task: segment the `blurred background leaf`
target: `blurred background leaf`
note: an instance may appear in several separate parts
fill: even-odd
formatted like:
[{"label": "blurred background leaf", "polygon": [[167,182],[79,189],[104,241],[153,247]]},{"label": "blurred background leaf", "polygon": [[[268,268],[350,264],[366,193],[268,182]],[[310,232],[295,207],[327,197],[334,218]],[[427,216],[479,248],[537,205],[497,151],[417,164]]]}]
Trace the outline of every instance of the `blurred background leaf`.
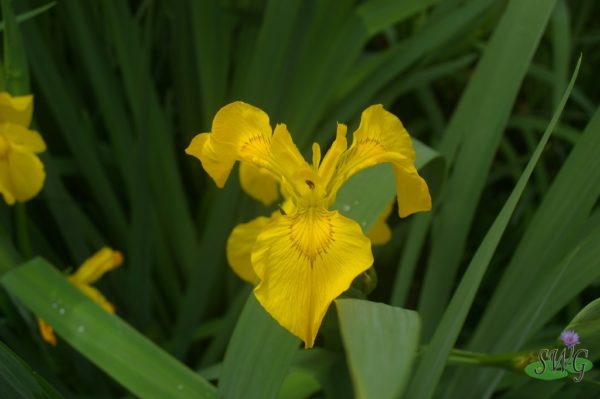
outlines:
[{"label": "blurred background leaf", "polygon": [[63,398],[51,385],[33,371],[29,366],[7,347],[2,343],[0,343],[0,396],[7,398],[14,397],[30,399],[35,398],[47,398],[58,399]]}]

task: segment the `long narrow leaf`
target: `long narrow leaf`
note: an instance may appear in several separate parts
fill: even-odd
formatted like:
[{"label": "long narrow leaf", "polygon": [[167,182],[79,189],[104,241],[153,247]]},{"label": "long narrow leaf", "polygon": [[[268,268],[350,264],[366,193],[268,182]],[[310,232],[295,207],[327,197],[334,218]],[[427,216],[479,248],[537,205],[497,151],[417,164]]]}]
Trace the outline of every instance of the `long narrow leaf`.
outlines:
[{"label": "long narrow leaf", "polygon": [[20,95],[27,94],[29,87],[29,77],[27,59],[21,35],[16,18],[9,0],[2,0],[0,3],[2,11],[2,15],[5,26],[4,35],[4,77],[7,90],[13,95]]},{"label": "long narrow leaf", "polygon": [[286,375],[295,353],[299,346],[299,340],[281,327],[266,312],[257,301],[253,294],[251,294],[240,317],[225,356],[219,386],[219,392],[222,397],[231,399],[241,398],[246,399],[268,399],[276,396]]},{"label": "long narrow leaf", "polygon": [[[56,5],[56,2],[49,2],[48,4],[35,8],[29,11],[23,13],[16,16],[16,22],[21,23],[27,21],[35,17],[44,13],[52,8]],[[5,30],[5,24],[2,20],[0,23],[0,31]]]},{"label": "long narrow leaf", "polygon": [[501,138],[522,81],[552,11],[555,1],[540,0],[528,1],[513,0],[509,4],[491,39],[472,79],[463,96],[443,137],[439,150],[451,165],[460,144],[461,148],[448,183],[443,202],[432,229],[432,247],[418,309],[423,319],[423,337],[430,337],[447,303],[458,268],[479,197],[484,186],[493,157]]},{"label": "long narrow leaf", "polygon": [[517,204],[551,134],[562,112],[571,91],[579,69],[580,59],[567,89],[544,134],[519,180],[473,257],[433,337],[430,344],[421,361],[409,388],[407,398],[431,398],[443,371],[446,359],[457,338],[471,306],[482,279]]},{"label": "long narrow leaf", "polygon": [[29,399],[40,398],[59,399],[64,397],[59,393],[47,382],[42,377],[38,375],[21,359],[0,341],[0,397],[7,398],[16,398]]},{"label": "long narrow leaf", "polygon": [[[526,313],[537,304],[527,302],[535,290],[543,290],[544,286],[538,285],[538,275],[556,273],[556,266],[579,246],[586,227],[592,220],[589,215],[600,195],[600,158],[598,154],[600,150],[600,109],[598,109],[555,179],[530,224],[506,270],[502,276],[482,318],[469,344],[471,350],[494,352],[516,350],[510,338],[514,332],[498,329],[498,325],[510,325],[515,317],[515,310]],[[492,386],[489,373],[478,372],[475,378],[475,370],[461,370],[457,375],[453,384],[458,391],[450,390],[454,396],[463,396],[463,392],[473,392],[475,388],[488,389]],[[580,279],[578,284],[591,282],[586,275],[576,272],[562,279],[566,286]],[[589,267],[596,267],[592,262]]]},{"label": "long narrow leaf", "polygon": [[216,393],[214,387],[180,363],[117,317],[105,311],[87,297],[43,259],[35,259],[4,275],[1,280],[2,285],[38,316],[53,326],[59,336],[135,394],[145,398],[214,398]]}]

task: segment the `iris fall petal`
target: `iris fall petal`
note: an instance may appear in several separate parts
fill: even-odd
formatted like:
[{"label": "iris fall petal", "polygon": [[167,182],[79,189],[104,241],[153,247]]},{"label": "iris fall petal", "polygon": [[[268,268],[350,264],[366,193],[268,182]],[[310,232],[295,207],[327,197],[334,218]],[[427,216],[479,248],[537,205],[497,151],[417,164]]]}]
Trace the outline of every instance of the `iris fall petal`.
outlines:
[{"label": "iris fall petal", "polygon": [[373,261],[370,242],[363,234],[358,224],[334,211],[310,209],[305,212],[299,212],[293,215],[279,217],[266,227],[258,237],[252,253],[252,262],[256,273],[261,281],[255,290],[255,295],[264,308],[284,327],[304,341],[306,348],[312,347],[322,320],[331,302],[349,287],[355,277],[370,267]]}]

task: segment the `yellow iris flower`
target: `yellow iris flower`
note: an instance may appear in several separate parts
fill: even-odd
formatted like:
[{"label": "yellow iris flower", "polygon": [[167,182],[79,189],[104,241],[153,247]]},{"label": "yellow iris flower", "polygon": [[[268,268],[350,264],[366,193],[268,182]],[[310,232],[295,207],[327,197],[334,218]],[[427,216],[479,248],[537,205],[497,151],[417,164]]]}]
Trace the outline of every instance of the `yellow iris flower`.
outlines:
[{"label": "yellow iris flower", "polygon": [[45,151],[46,145],[38,132],[28,129],[32,118],[33,104],[33,99],[32,95],[11,97],[7,92],[0,92],[0,191],[6,203],[12,205],[17,201],[26,201],[37,195],[43,186],[45,178],[44,166],[36,154]]},{"label": "yellow iris flower", "polygon": [[[68,280],[87,296],[108,312],[115,313],[114,306],[104,297],[100,291],[90,285],[102,277],[105,273],[118,267],[122,264],[123,260],[122,254],[107,247],[103,247],[81,265],[76,272],[68,276]],[[52,327],[42,319],[38,319],[39,330],[43,340],[55,346],[57,341]]]},{"label": "yellow iris flower", "polygon": [[[256,285],[254,290],[255,296],[268,313],[284,327],[304,341],[306,349],[312,347],[322,320],[331,302],[349,287],[355,277],[369,268],[373,262],[370,240],[364,235],[359,224],[329,208],[334,204],[337,191],[351,176],[364,169],[385,162],[393,164],[400,217],[431,209],[431,199],[426,182],[420,177],[414,165],[415,155],[409,135],[398,118],[379,105],[370,106],[362,114],[360,126],[354,133],[352,145],[348,147],[346,137],[347,126],[338,123],[335,140],[323,158],[318,143],[313,145],[312,165],[306,162],[293,142],[285,124],[279,124],[272,130],[267,113],[244,102],[234,102],[220,109],[214,118],[211,132],[197,135],[185,151],[201,161],[203,167],[219,187],[223,187],[237,160],[262,184],[250,189],[250,194],[266,203],[277,189],[277,182],[286,201],[281,206],[282,212],[275,212],[269,217],[260,217],[236,227],[229,238],[227,255],[234,271],[244,279]],[[259,175],[268,175],[273,179],[261,179]],[[268,180],[273,180],[273,186],[267,185]]]}]

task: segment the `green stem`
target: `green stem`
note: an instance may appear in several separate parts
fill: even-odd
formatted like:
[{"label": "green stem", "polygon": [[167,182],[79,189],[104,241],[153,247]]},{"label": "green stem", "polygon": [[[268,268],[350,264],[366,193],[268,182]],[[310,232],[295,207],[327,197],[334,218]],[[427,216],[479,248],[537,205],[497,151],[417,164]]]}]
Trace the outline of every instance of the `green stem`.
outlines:
[{"label": "green stem", "polygon": [[[519,352],[514,352],[494,354],[481,353],[468,351],[454,348],[452,349],[448,358],[448,364],[453,365],[472,365],[487,366],[501,368],[516,372],[520,372],[530,361],[536,358],[538,350],[530,350]],[[424,345],[419,353],[421,354],[428,348]]]},{"label": "green stem", "polygon": [[0,224],[0,277],[5,273],[9,271],[18,265],[20,261],[19,255],[14,247],[10,238],[8,234]]},{"label": "green stem", "polygon": [[15,206],[15,218],[17,241],[17,246],[19,251],[24,259],[28,259],[32,257],[32,250],[31,243],[29,237],[27,222],[27,217],[26,208],[24,203],[17,203]]}]

